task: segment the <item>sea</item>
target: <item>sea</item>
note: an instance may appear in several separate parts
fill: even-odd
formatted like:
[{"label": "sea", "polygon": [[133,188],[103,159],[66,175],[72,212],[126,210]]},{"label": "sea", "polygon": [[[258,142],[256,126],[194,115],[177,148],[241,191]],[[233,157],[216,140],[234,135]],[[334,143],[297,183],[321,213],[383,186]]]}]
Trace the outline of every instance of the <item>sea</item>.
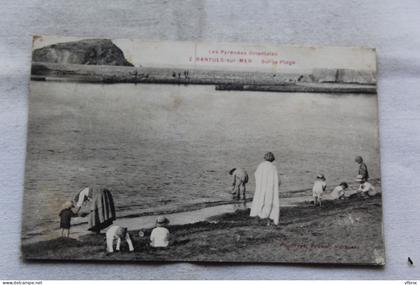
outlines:
[{"label": "sea", "polygon": [[171,212],[185,212],[231,201],[232,178],[228,172],[234,167],[243,167],[249,174],[250,179],[247,188],[248,197],[252,197],[255,187],[254,172],[268,150],[274,153],[281,183],[280,190],[283,194],[310,189],[317,174],[325,174],[330,189],[342,181],[353,182],[359,168],[353,159],[357,155],[362,155],[368,166],[371,177],[380,178],[379,157],[377,95],[368,94],[279,93],[236,91],[216,91],[214,86],[196,85],[134,84],[103,84],[44,81],[32,81],[30,85],[28,138],[23,210],[22,239],[47,235],[59,228],[59,212],[63,204],[83,187],[103,187],[109,189],[114,197],[118,217],[145,216]]}]

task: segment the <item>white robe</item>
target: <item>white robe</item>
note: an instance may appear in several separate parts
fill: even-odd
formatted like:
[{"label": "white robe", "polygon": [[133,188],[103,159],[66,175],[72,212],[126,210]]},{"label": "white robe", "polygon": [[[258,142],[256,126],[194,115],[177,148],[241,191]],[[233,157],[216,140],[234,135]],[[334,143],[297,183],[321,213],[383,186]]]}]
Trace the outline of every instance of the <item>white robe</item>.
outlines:
[{"label": "white robe", "polygon": [[253,199],[250,216],[258,216],[261,218],[268,218],[272,220],[276,226],[279,222],[280,209],[279,202],[279,182],[277,170],[276,165],[268,161],[260,163],[255,173],[256,184],[256,188]]}]

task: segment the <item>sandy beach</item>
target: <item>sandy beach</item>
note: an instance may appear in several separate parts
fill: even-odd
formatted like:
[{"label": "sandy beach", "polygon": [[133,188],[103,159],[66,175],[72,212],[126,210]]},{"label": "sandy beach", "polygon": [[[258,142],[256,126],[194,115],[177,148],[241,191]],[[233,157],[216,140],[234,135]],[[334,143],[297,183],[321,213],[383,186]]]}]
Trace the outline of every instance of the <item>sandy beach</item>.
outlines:
[{"label": "sandy beach", "polygon": [[130,234],[135,248],[135,252],[128,252],[127,245],[123,242],[121,252],[109,254],[105,251],[104,235],[86,234],[77,238],[57,238],[47,241],[43,241],[21,246],[25,259],[87,260],[186,261],[198,262],[202,261],[211,262],[257,262],[263,260],[270,262],[307,263],[309,255],[312,263],[375,264],[385,264],[382,240],[382,208],[381,195],[369,198],[355,197],[342,200],[326,201],[322,208],[314,207],[308,202],[302,202],[295,206],[282,208],[279,226],[267,226],[266,221],[249,217],[249,209],[239,209],[234,212],[211,217],[203,221],[180,225],[168,225],[172,240],[169,249],[154,249],[149,246],[151,228],[143,229],[144,237],[138,236],[139,229],[131,230]]},{"label": "sandy beach", "polygon": [[[238,210],[251,208],[252,197],[245,200],[224,200],[204,203],[192,204],[186,207],[180,208],[156,208],[150,211],[140,212],[131,212],[118,215],[116,224],[125,227],[129,230],[134,230],[142,228],[150,228],[154,226],[157,217],[163,215],[170,219],[172,225],[182,225],[195,223],[204,221],[216,215],[228,213],[232,213]],[[295,206],[303,202],[309,202],[312,198],[308,196],[309,190],[304,190],[299,192],[295,192],[281,193],[281,207],[288,207]],[[40,233],[34,232],[27,235],[22,241],[23,244],[30,244],[41,241],[50,240],[55,238],[60,235],[60,229],[57,224],[48,231]],[[87,221],[87,217],[73,217],[71,232],[73,238],[78,238],[86,234]]]}]

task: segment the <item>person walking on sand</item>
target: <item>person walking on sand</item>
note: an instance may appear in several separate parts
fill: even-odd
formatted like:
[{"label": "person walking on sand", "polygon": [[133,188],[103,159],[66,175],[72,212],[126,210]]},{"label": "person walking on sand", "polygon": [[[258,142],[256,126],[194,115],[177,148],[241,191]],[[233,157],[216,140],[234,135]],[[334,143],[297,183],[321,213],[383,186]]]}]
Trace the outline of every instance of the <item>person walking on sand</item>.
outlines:
[{"label": "person walking on sand", "polygon": [[[71,218],[77,216],[72,210],[73,206],[74,208],[72,201],[68,201],[63,205],[62,209],[59,214],[60,220],[61,236],[64,237],[64,236],[69,237],[70,233],[71,222]],[[66,231],[66,236],[65,234]]]},{"label": "person walking on sand", "polygon": [[312,191],[313,193],[313,200],[314,206],[317,206],[317,203],[321,208],[321,198],[323,193],[326,189],[326,179],[324,175],[322,174],[318,174],[320,175],[317,175],[316,179],[313,185]]},{"label": "person walking on sand", "polygon": [[134,248],[129,234],[126,227],[122,227],[117,225],[112,225],[106,232],[106,238],[107,252],[109,253],[113,253],[114,251],[114,243],[115,239],[117,241],[116,246],[116,252],[120,251],[120,248],[121,240],[125,240],[127,242],[129,249],[130,252],[134,251]]},{"label": "person walking on sand", "polygon": [[235,199],[240,200],[241,194],[242,191],[242,197],[245,202],[246,198],[246,185],[248,182],[248,175],[246,171],[244,169],[240,168],[234,168],[229,171],[229,174],[233,176],[233,180],[232,187],[233,187],[232,192],[233,199]]},{"label": "person walking on sand", "polygon": [[356,156],[355,158],[355,162],[359,164],[359,165],[358,175],[361,175],[364,180],[367,181],[369,180],[369,175],[368,171],[367,166],[364,162],[362,157],[360,156]]},{"label": "person walking on sand", "polygon": [[271,220],[276,225],[278,225],[280,212],[279,197],[279,181],[277,169],[274,163],[275,158],[272,152],[267,152],[264,156],[265,161],[259,164],[255,173],[256,184],[256,188],[252,203],[250,215],[252,218],[257,216],[264,219],[268,218],[268,226]]}]

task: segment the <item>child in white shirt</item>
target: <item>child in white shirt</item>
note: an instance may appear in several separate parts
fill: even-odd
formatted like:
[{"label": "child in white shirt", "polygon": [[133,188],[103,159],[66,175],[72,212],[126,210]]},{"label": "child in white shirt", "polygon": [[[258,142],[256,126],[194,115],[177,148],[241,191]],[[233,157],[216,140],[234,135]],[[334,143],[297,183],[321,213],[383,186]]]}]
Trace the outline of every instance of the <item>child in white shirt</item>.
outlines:
[{"label": "child in white shirt", "polygon": [[360,185],[357,191],[360,193],[362,193],[362,195],[366,197],[366,195],[371,196],[373,196],[377,194],[378,192],[372,184],[366,181],[366,180],[362,175],[358,175],[356,179],[360,184]]},{"label": "child in white shirt", "polygon": [[317,206],[317,203],[320,207],[321,205],[321,197],[326,188],[326,179],[324,175],[322,174],[321,174],[316,177],[316,181],[314,183],[312,191],[313,193],[313,198],[314,206]]},{"label": "child in white shirt", "polygon": [[152,230],[150,238],[150,245],[155,248],[164,248],[168,247],[169,243],[169,235],[170,235],[169,231],[165,226],[169,224],[169,220],[166,217],[160,216],[157,219],[156,223],[156,227]]},{"label": "child in white shirt", "polygon": [[348,184],[345,182],[341,182],[338,186],[337,185],[329,195],[328,199],[330,200],[334,200],[341,199],[345,198],[345,191],[348,187]]}]

